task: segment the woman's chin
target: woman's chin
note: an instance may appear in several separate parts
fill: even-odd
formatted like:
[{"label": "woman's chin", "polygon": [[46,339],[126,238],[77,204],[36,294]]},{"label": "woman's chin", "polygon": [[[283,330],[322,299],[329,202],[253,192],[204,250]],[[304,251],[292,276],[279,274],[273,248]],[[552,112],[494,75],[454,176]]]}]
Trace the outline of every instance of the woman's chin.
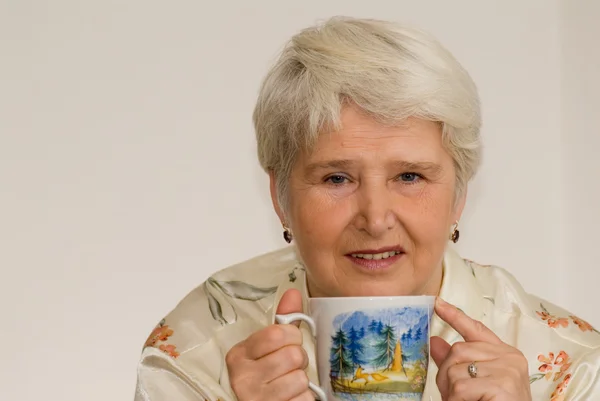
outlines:
[{"label": "woman's chin", "polygon": [[397,290],[391,289],[388,290],[384,289],[375,289],[371,290],[365,290],[346,292],[339,297],[387,297],[408,296],[412,294],[400,292],[396,289]]},{"label": "woman's chin", "polygon": [[408,286],[406,285],[410,283],[405,282],[401,285],[395,284],[395,280],[374,280],[370,282],[363,280],[359,283],[356,279],[351,282],[341,287],[333,297],[382,297],[405,296],[415,295],[415,292],[412,285]]}]

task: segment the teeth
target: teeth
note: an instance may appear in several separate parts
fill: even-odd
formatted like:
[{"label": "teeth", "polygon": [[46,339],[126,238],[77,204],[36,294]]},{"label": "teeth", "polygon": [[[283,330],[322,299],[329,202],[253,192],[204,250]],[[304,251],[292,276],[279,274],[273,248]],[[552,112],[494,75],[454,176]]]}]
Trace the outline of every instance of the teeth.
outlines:
[{"label": "teeth", "polygon": [[351,254],[352,257],[359,258],[367,259],[369,260],[374,259],[376,260],[385,259],[396,255],[401,253],[397,251],[392,251],[390,252],[386,252],[375,254]]}]

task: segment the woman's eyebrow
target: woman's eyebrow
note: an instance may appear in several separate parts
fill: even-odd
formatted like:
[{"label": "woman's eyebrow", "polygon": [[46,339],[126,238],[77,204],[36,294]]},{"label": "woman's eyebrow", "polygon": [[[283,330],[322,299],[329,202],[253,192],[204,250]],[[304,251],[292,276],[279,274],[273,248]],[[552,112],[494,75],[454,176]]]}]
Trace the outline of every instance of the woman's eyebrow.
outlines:
[{"label": "woman's eyebrow", "polygon": [[[319,170],[332,170],[336,169],[343,170],[348,169],[357,164],[356,161],[341,159],[332,159],[334,160],[319,161],[308,164],[305,169],[308,174],[311,174]],[[402,160],[398,161],[394,161],[392,165],[395,169],[402,170],[414,170],[427,172],[435,174],[440,172],[444,169],[438,164],[433,162],[419,161],[409,161]]]},{"label": "woman's eyebrow", "polygon": [[443,168],[438,164],[433,162],[417,161],[396,161],[392,164],[399,170],[413,170],[427,172],[434,174],[437,174],[443,171]]},{"label": "woman's eyebrow", "polygon": [[308,174],[310,174],[316,171],[321,170],[341,169],[342,170],[347,169],[351,167],[357,163],[351,160],[335,159],[334,160],[320,161],[308,164],[305,169]]}]

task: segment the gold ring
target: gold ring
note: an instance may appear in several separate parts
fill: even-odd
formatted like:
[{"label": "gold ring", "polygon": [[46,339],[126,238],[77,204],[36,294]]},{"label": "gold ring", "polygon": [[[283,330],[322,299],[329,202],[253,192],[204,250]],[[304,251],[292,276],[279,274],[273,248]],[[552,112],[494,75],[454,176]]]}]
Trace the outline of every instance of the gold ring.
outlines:
[{"label": "gold ring", "polygon": [[476,378],[478,373],[478,370],[475,362],[472,362],[472,363],[468,365],[468,372],[471,378]]}]

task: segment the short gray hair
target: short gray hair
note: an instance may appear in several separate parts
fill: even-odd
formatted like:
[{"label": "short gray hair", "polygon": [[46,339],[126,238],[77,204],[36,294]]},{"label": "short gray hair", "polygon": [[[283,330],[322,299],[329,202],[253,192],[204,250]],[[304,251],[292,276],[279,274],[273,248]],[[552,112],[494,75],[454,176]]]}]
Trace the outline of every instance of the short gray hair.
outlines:
[{"label": "short gray hair", "polygon": [[444,146],[453,159],[456,171],[456,192],[461,193],[478,169],[481,157],[480,129],[481,123],[479,99],[476,86],[468,73],[445,47],[428,33],[388,21],[335,17],[320,24],[303,30],[291,38],[262,83],[253,116],[260,164],[264,170],[275,174],[279,201],[283,209],[287,206],[288,180],[298,153],[303,150],[309,151],[322,131],[340,128],[340,113],[345,104],[356,105],[370,116],[384,124],[398,124],[410,117],[440,122]]}]

